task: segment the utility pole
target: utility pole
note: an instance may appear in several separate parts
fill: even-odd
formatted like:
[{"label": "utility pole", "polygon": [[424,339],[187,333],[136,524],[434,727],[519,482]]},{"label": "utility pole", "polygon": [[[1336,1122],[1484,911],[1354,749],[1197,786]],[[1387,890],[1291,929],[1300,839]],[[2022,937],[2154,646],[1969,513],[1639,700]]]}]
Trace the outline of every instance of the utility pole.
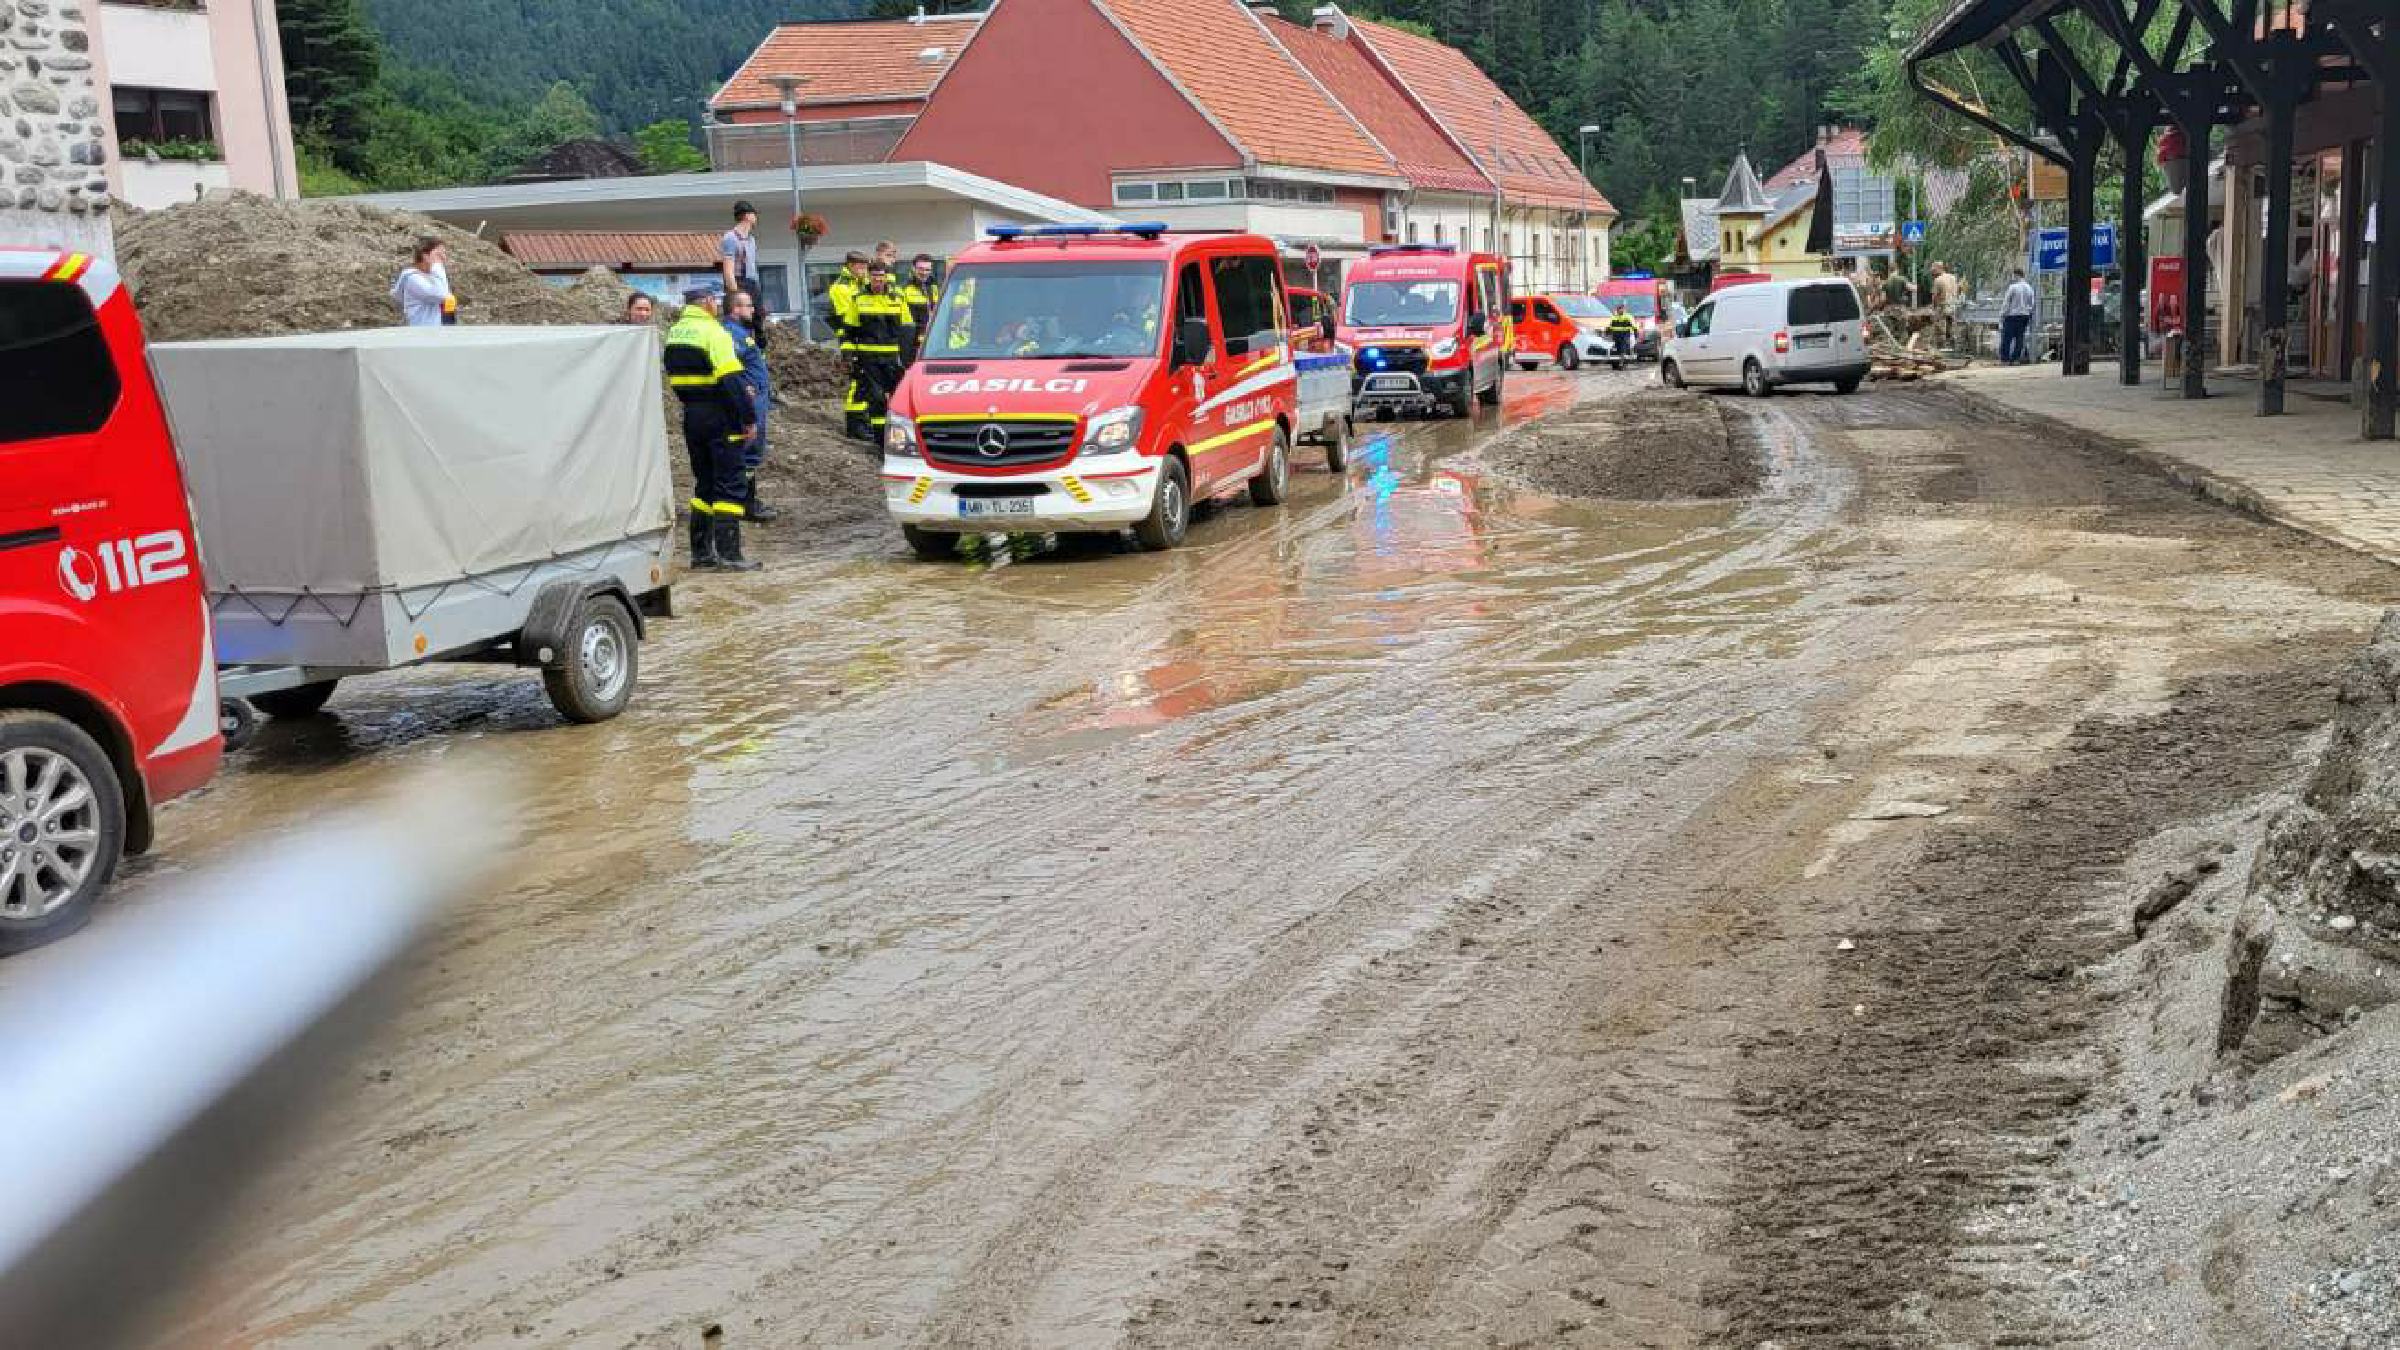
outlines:
[{"label": "utility pole", "polygon": [[[1591,290],[1589,271],[1591,252],[1589,212],[1585,212],[1582,217],[1584,221],[1580,243],[1582,290],[1588,294]],[[1587,189],[1591,187],[1588,163],[1588,140],[1602,129],[1596,125],[1584,125],[1578,129],[1579,167]]]},{"label": "utility pole", "polygon": [[810,81],[806,76],[780,75],[771,78],[780,93],[780,104],[787,134],[787,159],[790,178],[791,222],[796,248],[795,276],[791,292],[800,314],[803,341],[813,342],[813,310],[806,273],[807,243],[798,228],[802,209],[798,128],[798,90]]}]

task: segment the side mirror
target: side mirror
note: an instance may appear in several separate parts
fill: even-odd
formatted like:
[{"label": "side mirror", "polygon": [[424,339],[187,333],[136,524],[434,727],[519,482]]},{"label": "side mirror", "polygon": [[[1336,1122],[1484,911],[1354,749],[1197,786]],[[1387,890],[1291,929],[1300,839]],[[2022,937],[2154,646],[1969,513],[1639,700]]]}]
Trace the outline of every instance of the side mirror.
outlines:
[{"label": "side mirror", "polygon": [[1181,321],[1177,330],[1175,361],[1178,366],[1190,366],[1206,364],[1212,339],[1206,318],[1192,317]]},{"label": "side mirror", "polygon": [[1479,338],[1486,336],[1489,330],[1488,320],[1485,314],[1478,312],[1469,315],[1467,321],[1467,332],[1470,337]]}]

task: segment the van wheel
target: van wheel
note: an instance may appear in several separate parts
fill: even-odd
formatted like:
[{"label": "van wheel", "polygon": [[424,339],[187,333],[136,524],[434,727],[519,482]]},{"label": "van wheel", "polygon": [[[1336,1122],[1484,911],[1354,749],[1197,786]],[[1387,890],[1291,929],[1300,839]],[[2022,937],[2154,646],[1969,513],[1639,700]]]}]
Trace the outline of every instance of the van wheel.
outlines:
[{"label": "van wheel", "polygon": [[1287,494],[1289,481],[1290,435],[1278,424],[1274,434],[1274,442],[1264,467],[1248,484],[1253,505],[1274,506],[1283,503]]},{"label": "van wheel", "polygon": [[1674,389],[1682,389],[1687,387],[1678,363],[1668,359],[1661,364],[1661,381],[1664,386]]},{"label": "van wheel", "polygon": [[1478,392],[1476,397],[1485,407],[1498,407],[1502,401],[1505,373],[1505,365],[1495,372],[1495,378],[1489,388]]},{"label": "van wheel", "polygon": [[0,712],[0,954],[26,950],[70,933],[87,922],[99,894],[108,886],[122,855],[126,833],[124,792],[111,761],[89,734],[67,720],[41,711]]},{"label": "van wheel", "polygon": [[1332,419],[1322,437],[1325,447],[1326,466],[1331,473],[1339,474],[1345,470],[1349,459],[1350,423],[1348,417],[1337,417]]},{"label": "van wheel", "polygon": [[618,716],[629,703],[638,677],[638,637],[632,616],[616,596],[603,594],[586,597],[560,664],[543,672],[544,685],[554,707],[571,722],[587,724],[602,722]]},{"label": "van wheel", "polygon": [[1166,551],[1183,543],[1188,528],[1190,511],[1188,472],[1180,459],[1170,456],[1164,459],[1149,515],[1135,526],[1136,541],[1147,551]]},{"label": "van wheel", "polygon": [[1562,345],[1558,352],[1557,363],[1560,369],[1567,371],[1576,371],[1580,366],[1581,360],[1579,352],[1572,342]]},{"label": "van wheel", "polygon": [[911,525],[902,525],[902,531],[905,541],[919,559],[927,561],[947,561],[956,556],[958,535],[924,529]]},{"label": "van wheel", "polygon": [[1768,382],[1762,366],[1755,359],[1745,362],[1742,383],[1745,394],[1754,398],[1765,398],[1771,395],[1772,387]]},{"label": "van wheel", "polygon": [[298,719],[313,716],[324,708],[336,690],[339,680],[326,680],[256,695],[249,700],[257,710],[279,720]]},{"label": "van wheel", "polygon": [[1462,380],[1456,392],[1443,402],[1442,409],[1447,415],[1460,418],[1471,417],[1474,396],[1470,393],[1471,377]]},{"label": "van wheel", "polygon": [[1835,381],[1833,387],[1839,395],[1851,395],[1856,393],[1861,386],[1862,381],[1860,377],[1854,376]]}]

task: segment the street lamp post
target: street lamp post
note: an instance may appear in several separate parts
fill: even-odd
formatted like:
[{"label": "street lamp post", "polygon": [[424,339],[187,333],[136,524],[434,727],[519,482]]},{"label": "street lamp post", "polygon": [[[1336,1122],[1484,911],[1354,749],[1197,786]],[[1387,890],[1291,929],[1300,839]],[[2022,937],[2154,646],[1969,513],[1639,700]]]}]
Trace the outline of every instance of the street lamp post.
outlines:
[{"label": "street lamp post", "polygon": [[800,153],[798,135],[798,90],[808,82],[808,77],[788,75],[772,76],[772,82],[779,90],[781,111],[787,133],[787,160],[790,174],[791,222],[796,248],[796,262],[792,293],[799,309],[803,340],[813,343],[813,314],[806,273],[807,242],[801,236],[799,225],[802,208],[800,178]]},{"label": "street lamp post", "polygon": [[[1582,229],[1580,271],[1582,279],[1582,288],[1587,294],[1591,292],[1589,266],[1591,256],[1589,219],[1591,214],[1586,210],[1583,214],[1584,224]],[[1588,162],[1588,140],[1602,129],[1597,125],[1584,125],[1578,129],[1579,167],[1588,191],[1591,185]]]}]

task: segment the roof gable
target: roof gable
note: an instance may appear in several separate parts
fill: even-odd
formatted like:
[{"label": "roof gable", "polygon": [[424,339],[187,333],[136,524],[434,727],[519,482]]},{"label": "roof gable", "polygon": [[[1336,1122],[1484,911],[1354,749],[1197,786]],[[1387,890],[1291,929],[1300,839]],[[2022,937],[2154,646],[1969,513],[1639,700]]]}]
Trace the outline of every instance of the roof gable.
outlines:
[{"label": "roof gable", "polygon": [[1815,177],[1816,154],[1820,148],[1824,150],[1830,163],[1836,166],[1865,163],[1868,156],[1866,136],[1861,129],[1845,127],[1836,129],[1835,134],[1804,151],[1765,180],[1765,185],[1771,193]]},{"label": "roof gable", "polygon": [[[789,74],[807,79],[798,96],[803,104],[922,100],[978,30],[982,15],[909,20],[808,22],[777,26],[710,101],[713,108],[776,106],[782,97],[772,77]],[[938,49],[944,54],[940,60],[925,60],[927,52]]]},{"label": "roof gable", "polygon": [[1429,190],[1490,194],[1491,182],[1360,49],[1331,35],[1275,17],[1261,16],[1270,34],[1358,121],[1392,158],[1414,187]]},{"label": "roof gable", "polygon": [[1262,164],[1388,179],[1400,176],[1398,166],[1268,33],[1263,23],[1237,0],[1093,0],[1229,138]]},{"label": "roof gable", "polygon": [[1737,153],[1737,157],[1729,171],[1717,204],[1718,214],[1763,214],[1770,209],[1770,202],[1744,149]]},{"label": "roof gable", "polygon": [[1559,146],[1463,52],[1406,30],[1346,15],[1351,36],[1488,177],[1496,180],[1509,197],[1539,205],[1614,214],[1614,209]]}]

